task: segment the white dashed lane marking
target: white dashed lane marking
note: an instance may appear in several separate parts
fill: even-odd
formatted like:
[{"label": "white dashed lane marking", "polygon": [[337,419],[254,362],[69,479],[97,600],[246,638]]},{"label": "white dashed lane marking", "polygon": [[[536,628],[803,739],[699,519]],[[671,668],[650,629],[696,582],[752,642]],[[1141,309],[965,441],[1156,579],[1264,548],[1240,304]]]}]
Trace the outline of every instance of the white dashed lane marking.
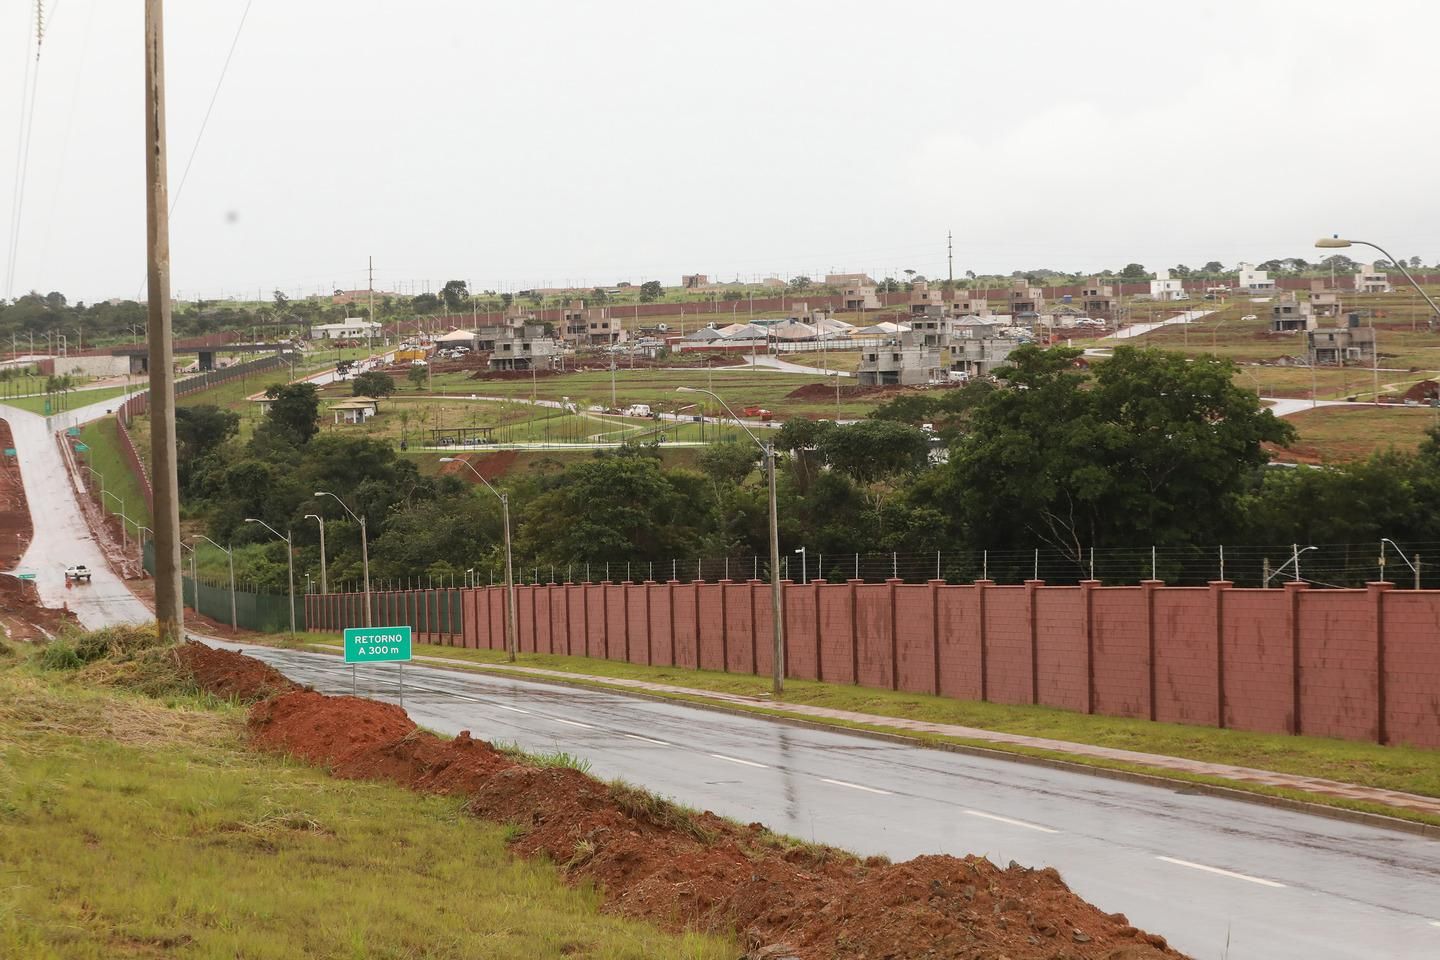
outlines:
[{"label": "white dashed lane marking", "polygon": [[595,729],[593,725],[557,717],[549,717],[548,719],[564,724],[586,729]]},{"label": "white dashed lane marking", "polygon": [[893,796],[892,792],[849,782],[822,777],[820,780],[825,783],[884,796]]},{"label": "white dashed lane marking", "polygon": [[665,746],[671,746],[668,742],[632,734],[622,734],[627,738],[656,745]]},{"label": "white dashed lane marking", "polygon": [[1050,834],[1058,833],[1058,830],[1002,816],[974,810],[964,810],[964,814],[1035,831]]},{"label": "white dashed lane marking", "polygon": [[733,763],[757,768],[768,769],[767,765],[755,762],[723,755],[712,753],[708,755],[714,758]]},{"label": "white dashed lane marking", "polygon": [[1285,888],[1285,884],[1275,881],[1243,874],[1223,869],[1165,856],[1157,856],[1158,860],[1214,874],[1274,888]]}]

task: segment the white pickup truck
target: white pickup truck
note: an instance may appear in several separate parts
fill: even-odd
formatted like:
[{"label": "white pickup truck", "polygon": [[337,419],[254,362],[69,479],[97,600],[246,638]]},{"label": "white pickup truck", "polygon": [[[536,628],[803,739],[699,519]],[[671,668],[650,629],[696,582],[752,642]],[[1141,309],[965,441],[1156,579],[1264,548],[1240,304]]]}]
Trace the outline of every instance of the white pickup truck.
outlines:
[{"label": "white pickup truck", "polygon": [[91,573],[86,565],[81,564],[77,564],[66,567],[65,576],[67,581],[84,582],[89,582],[91,579]]}]

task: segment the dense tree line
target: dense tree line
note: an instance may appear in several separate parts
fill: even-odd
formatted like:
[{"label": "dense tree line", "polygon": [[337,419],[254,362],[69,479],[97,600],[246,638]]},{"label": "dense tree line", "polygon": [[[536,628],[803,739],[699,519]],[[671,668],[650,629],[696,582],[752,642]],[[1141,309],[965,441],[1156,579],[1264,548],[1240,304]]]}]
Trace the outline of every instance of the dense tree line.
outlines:
[{"label": "dense tree line", "polygon": [[[1440,431],[1433,432],[1415,454],[1389,451],[1351,465],[1319,469],[1269,467],[1266,445],[1293,441],[1293,429],[1263,409],[1254,393],[1234,385],[1229,361],[1123,347],[1091,369],[1076,350],[1026,346],[999,373],[1006,386],[985,383],[898,397],[854,425],[795,419],[776,432],[782,552],[802,546],[817,554],[1019,551],[1040,547],[1068,559],[1079,576],[1090,548],[1207,549],[1215,544],[1374,543],[1382,537],[1440,541]],[[501,569],[499,501],[464,475],[426,476],[389,444],[316,430],[319,398],[312,385],[272,387],[272,410],[245,444],[236,439],[233,413],[190,407],[177,427],[186,508],[204,515],[213,539],[257,545],[242,551],[244,576],[280,590],[284,582],[284,549],[246,516],[295,532],[300,568],[318,576],[318,525],[305,514],[325,515],[331,583],[360,581],[359,527],[315,491],[333,491],[369,522],[373,578],[433,577],[461,582],[465,571]],[[503,478],[513,506],[517,564],[540,568],[766,555],[768,528],[766,486],[758,447],[747,441],[707,446],[690,467],[665,468],[655,447],[635,447]]]}]

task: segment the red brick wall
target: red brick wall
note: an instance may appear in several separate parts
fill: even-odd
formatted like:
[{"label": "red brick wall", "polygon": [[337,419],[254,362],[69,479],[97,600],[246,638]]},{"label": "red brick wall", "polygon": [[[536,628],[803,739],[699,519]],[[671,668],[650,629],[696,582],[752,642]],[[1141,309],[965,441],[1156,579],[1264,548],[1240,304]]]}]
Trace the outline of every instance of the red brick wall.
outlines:
[{"label": "red brick wall", "polygon": [[1216,641],[1217,637],[1214,614],[1214,600],[1208,588],[1174,588],[1154,591],[1156,721],[1212,725],[1217,724],[1218,708]]},{"label": "red brick wall", "polygon": [[1012,704],[1028,704],[1032,702],[1031,658],[1032,654],[1028,589],[1023,586],[995,586],[986,589],[985,629],[985,654],[987,662],[987,681],[986,698],[994,702]]},{"label": "red brick wall", "polygon": [[[1169,588],[1151,583],[1132,587],[892,583],[785,584],[788,676],[928,693],[1017,704],[1034,702],[1079,711],[1269,732],[1290,732],[1440,748],[1440,591],[1397,591],[1374,583],[1367,590],[1315,590],[1289,583],[1283,589]],[[773,649],[770,584],[744,582],[517,586],[519,641],[523,651],[552,651],[769,676]],[[408,622],[437,643],[505,649],[505,591],[499,586],[460,591],[412,590],[376,594],[378,616],[391,623]],[[364,621],[360,594],[306,597],[306,614],[319,629],[335,630]],[[464,623],[451,623],[440,605],[459,592]]]},{"label": "red brick wall", "polygon": [[1433,747],[1440,746],[1440,654],[1440,606],[1433,592],[1386,591],[1383,616],[1384,638],[1385,718],[1387,742]]},{"label": "red brick wall", "polygon": [[1037,684],[1040,704],[1084,712],[1088,701],[1088,678],[1085,597],[1086,587],[1056,587],[1035,590],[1035,630],[1038,671]]}]

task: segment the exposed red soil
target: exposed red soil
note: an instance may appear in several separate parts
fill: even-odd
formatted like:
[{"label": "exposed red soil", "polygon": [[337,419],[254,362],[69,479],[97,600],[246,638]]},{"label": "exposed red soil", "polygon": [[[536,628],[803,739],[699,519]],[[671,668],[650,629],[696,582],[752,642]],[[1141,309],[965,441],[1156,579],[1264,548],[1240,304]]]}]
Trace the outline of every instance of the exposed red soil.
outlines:
[{"label": "exposed red soil", "polygon": [[1419,402],[1427,402],[1440,394],[1440,383],[1434,380],[1427,379],[1418,382],[1397,399],[1401,401],[1412,400]]},{"label": "exposed red soil", "polygon": [[[76,622],[69,610],[48,608],[42,605],[34,583],[9,576],[0,576],[0,623],[9,636],[18,640],[37,640],[55,633],[67,624]],[[23,486],[18,458],[0,456],[0,569],[15,569],[33,537],[33,527]],[[13,449],[13,436],[9,422],[0,418],[0,447]]]},{"label": "exposed red soil", "polygon": [[[1161,938],[1138,931],[1119,914],[1105,914],[1069,891],[1056,871],[997,866],[980,857],[927,856],[894,866],[881,858],[863,861],[827,848],[795,846],[770,836],[758,824],[742,827],[708,813],[690,815],[630,789],[605,784],[572,769],[531,767],[464,733],[448,741],[423,732],[396,706],[299,690],[259,703],[250,712],[253,745],[327,765],[338,777],[385,780],[422,791],[470,796],[466,809],[478,816],[522,827],[512,847],[521,856],[545,855],[573,882],[590,882],[604,890],[606,910],[671,928],[741,933],[750,957],[847,958],[963,958],[967,960],[1146,960],[1179,956]],[[238,674],[247,670],[232,656],[224,659]],[[214,682],[231,683],[223,673]]]},{"label": "exposed red soil", "polygon": [[473,485],[480,482],[465,464],[469,464],[487,480],[492,481],[506,474],[512,468],[518,457],[518,452],[513,450],[503,450],[485,454],[457,454],[453,462],[443,464],[439,472],[442,475],[458,475]]},{"label": "exposed red soil", "polygon": [[[13,569],[28,546],[33,534],[32,527],[17,457],[0,457],[0,564],[5,569]],[[0,445],[7,449],[13,448],[13,437],[9,422],[0,418]]]},{"label": "exposed red soil", "polygon": [[[785,398],[798,400],[833,401],[836,394],[834,384],[816,382],[803,385],[789,392]],[[910,388],[894,385],[860,386],[842,386],[840,394],[843,399],[882,394],[894,394]]]},{"label": "exposed red soil", "polygon": [[193,676],[200,687],[220,697],[251,701],[289,693],[301,688],[278,671],[258,660],[236,652],[218,649],[191,641],[179,646],[175,652],[178,663]]}]

